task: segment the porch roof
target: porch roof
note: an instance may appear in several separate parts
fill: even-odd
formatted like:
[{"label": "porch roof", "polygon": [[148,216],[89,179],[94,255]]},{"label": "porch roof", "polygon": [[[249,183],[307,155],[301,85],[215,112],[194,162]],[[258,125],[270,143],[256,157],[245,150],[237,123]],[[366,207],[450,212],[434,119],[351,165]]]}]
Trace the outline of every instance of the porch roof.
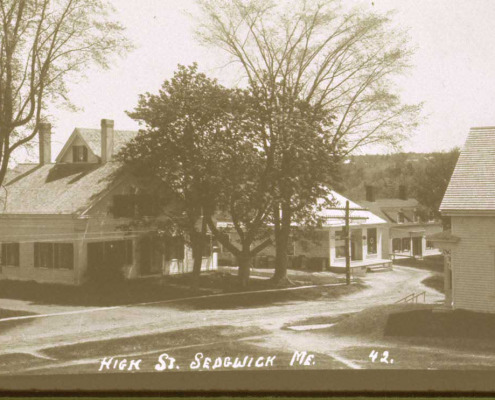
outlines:
[{"label": "porch roof", "polygon": [[387,222],[369,210],[358,204],[348,199],[342,195],[332,190],[329,197],[321,200],[320,205],[327,201],[331,202],[332,206],[324,208],[322,211],[318,212],[319,216],[326,220],[323,226],[340,226],[345,224],[345,211],[346,201],[349,201],[349,206],[351,210],[349,214],[351,224],[364,224],[368,225],[381,224],[386,224]]}]

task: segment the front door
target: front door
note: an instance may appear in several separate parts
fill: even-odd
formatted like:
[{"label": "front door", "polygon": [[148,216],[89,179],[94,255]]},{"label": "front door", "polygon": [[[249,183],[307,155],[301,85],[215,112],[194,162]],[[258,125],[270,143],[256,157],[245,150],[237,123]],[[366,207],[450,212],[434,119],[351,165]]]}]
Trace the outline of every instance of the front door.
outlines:
[{"label": "front door", "polygon": [[413,256],[416,256],[421,257],[422,255],[422,237],[413,237],[412,240],[413,252]]},{"label": "front door", "polygon": [[152,247],[151,240],[145,236],[140,242],[140,257],[141,255],[140,264],[140,271],[141,275],[147,275],[151,273],[152,261]]},{"label": "front door", "polygon": [[114,282],[123,278],[122,269],[125,263],[125,249],[123,241],[113,241],[111,242],[100,242],[88,243],[87,250],[88,275],[90,280],[104,282]]}]

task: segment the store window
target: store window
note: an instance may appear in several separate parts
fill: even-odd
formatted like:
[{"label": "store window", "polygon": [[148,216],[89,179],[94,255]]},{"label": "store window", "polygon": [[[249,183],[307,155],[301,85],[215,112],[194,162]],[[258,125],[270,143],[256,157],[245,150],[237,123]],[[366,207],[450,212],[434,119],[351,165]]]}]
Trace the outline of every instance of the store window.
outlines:
[{"label": "store window", "polygon": [[377,254],[377,228],[368,228],[367,231],[367,248],[368,254]]},{"label": "store window", "polygon": [[344,258],[345,256],[345,229],[342,229],[338,231],[335,231],[335,244],[336,258]]}]

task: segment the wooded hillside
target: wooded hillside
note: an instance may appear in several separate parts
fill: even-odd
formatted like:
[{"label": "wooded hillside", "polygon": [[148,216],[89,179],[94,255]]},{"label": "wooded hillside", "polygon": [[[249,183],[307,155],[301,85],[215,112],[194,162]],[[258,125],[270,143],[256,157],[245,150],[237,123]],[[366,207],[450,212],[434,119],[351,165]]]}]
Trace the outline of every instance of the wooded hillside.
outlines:
[{"label": "wooded hillside", "polygon": [[408,197],[415,198],[423,205],[437,212],[453,171],[459,154],[459,148],[446,152],[424,153],[398,153],[386,155],[360,155],[351,157],[342,164],[338,190],[347,197],[353,200],[365,200],[365,185],[374,185],[377,198],[398,198],[399,185],[406,185]]}]

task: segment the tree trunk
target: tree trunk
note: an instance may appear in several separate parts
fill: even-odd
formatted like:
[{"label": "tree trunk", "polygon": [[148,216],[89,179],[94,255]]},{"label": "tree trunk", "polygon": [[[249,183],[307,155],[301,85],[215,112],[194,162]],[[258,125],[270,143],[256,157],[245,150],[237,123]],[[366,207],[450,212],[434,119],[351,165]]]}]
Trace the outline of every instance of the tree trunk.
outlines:
[{"label": "tree trunk", "polygon": [[191,236],[191,242],[193,261],[193,269],[191,279],[191,287],[195,288],[199,288],[199,280],[201,272],[202,260],[203,251],[204,247],[204,235],[198,232],[194,232]]},{"label": "tree trunk", "polygon": [[238,265],[238,283],[241,288],[245,288],[248,286],[250,275],[252,264],[252,256],[248,253],[244,253],[237,257]]},{"label": "tree trunk", "polygon": [[280,221],[280,228],[276,230],[275,239],[276,250],[275,265],[275,272],[272,279],[275,283],[279,283],[288,282],[287,274],[288,260],[288,246],[289,242],[291,217],[290,212],[286,207],[282,207],[282,215]]}]

